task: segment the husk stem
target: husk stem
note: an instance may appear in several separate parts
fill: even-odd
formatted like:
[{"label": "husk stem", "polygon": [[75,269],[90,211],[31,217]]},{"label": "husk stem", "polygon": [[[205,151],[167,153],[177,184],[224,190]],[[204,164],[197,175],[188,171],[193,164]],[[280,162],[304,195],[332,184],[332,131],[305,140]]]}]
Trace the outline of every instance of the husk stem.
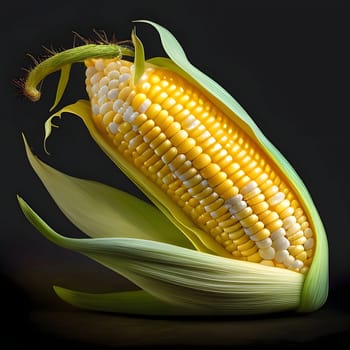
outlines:
[{"label": "husk stem", "polygon": [[105,59],[125,56],[134,57],[134,52],[132,49],[114,44],[88,44],[69,49],[55,54],[36,65],[29,73],[24,85],[24,94],[31,100],[34,102],[40,100],[41,94],[37,87],[42,80],[47,76],[73,63],[82,62],[87,59],[92,58],[105,58]]}]

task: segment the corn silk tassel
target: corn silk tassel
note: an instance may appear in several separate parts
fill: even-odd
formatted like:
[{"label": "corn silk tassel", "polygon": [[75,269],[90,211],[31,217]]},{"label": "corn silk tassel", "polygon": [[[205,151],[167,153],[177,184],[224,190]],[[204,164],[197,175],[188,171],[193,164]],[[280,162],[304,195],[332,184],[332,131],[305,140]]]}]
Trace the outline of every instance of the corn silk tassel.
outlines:
[{"label": "corn silk tassel", "polygon": [[38,64],[29,74],[24,86],[24,92],[33,102],[41,98],[37,86],[47,75],[60,70],[61,74],[53,108],[57,106],[67,85],[71,63],[84,62],[86,66],[86,84],[89,100],[80,100],[53,114],[45,124],[45,143],[52,130],[52,119],[66,113],[79,116],[98,145],[110,158],[145,194],[154,206],[116,189],[96,182],[75,178],[57,171],[33,155],[24,136],[25,147],[30,164],[62,211],[79,229],[90,237],[82,239],[64,237],[53,230],[18,196],[19,204],[27,219],[48,239],[60,246],[83,254],[132,281],[140,290],[100,294],[91,294],[55,286],[54,291],[65,301],[78,307],[94,310],[149,315],[232,315],[258,314],[286,311],[310,312],[320,308],[326,301],[328,290],[328,245],[323,225],[309,193],[302,181],[290,164],[268,140],[240,105],[220,86],[190,63],[180,45],[171,33],[156,23],[141,20],[157,29],[168,58],[158,57],[145,60],[143,46],[139,38],[132,32],[133,49],[112,43],[88,44],[58,53]]}]

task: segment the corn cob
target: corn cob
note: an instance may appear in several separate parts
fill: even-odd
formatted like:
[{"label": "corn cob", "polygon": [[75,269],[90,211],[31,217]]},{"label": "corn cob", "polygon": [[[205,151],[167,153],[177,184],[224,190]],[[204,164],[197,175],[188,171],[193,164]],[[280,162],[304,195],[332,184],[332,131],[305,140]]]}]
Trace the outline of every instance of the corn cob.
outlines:
[{"label": "corn cob", "polygon": [[92,108],[92,118],[100,133],[113,144],[118,152],[156,184],[204,231],[234,258],[306,272],[312,261],[314,244],[313,229],[296,195],[284,177],[271,163],[251,138],[194,86],[175,73],[161,68],[147,68],[137,83],[133,85],[132,76],[133,66],[131,62],[118,58],[114,59],[86,59],[86,85]]},{"label": "corn cob", "polygon": [[[30,72],[25,83],[25,94],[34,101],[39,100],[40,92],[35,88],[46,75],[61,69],[61,76],[54,106],[60,101],[68,79],[70,64],[80,61],[85,63],[85,81],[89,101],[82,100],[64,108],[50,117],[45,126],[45,140],[51,132],[51,119],[67,111],[80,116],[98,145],[148,197],[197,250],[230,258],[238,282],[232,285],[230,297],[234,299],[250,294],[255,310],[268,310],[272,288],[274,292],[272,304],[280,311],[295,307],[300,311],[311,311],[320,307],[326,300],[328,289],[328,250],[324,228],[306,188],[292,167],[264,136],[247,114],[223,89],[189,63],[176,39],[160,25],[148,22],[156,28],[161,36],[163,45],[170,58],[155,58],[145,61],[142,44],[133,32],[132,36],[135,52],[125,47],[106,43],[90,44],[61,52],[42,62]],[[182,298],[191,298],[175,278],[170,289],[165,291],[162,284],[141,282],[142,288],[172,303],[186,304]],[[53,189],[66,183],[61,174],[51,183],[47,182],[47,174],[27,149],[28,157],[34,169],[57,202],[63,200],[61,209],[65,210],[67,198]],[[20,200],[22,209],[31,222],[47,237],[60,245],[82,252],[74,242],[68,243],[51,231],[41,229],[40,221],[30,208]],[[231,312],[236,313],[241,306],[246,309],[243,313],[254,312],[249,302],[238,307],[233,301]],[[193,265],[201,277],[202,259],[211,259],[206,255],[198,255],[197,265]],[[177,236],[171,243],[187,248],[187,243]],[[290,287],[292,295],[286,296],[281,305],[278,297]],[[186,253],[172,246],[175,259]],[[87,229],[77,213],[73,216],[79,225]],[[211,294],[205,278],[200,288]],[[162,234],[155,239],[166,243],[170,240]],[[99,242],[90,242],[99,251]],[[264,306],[257,301],[263,294]],[[266,278],[266,284],[259,282],[260,277]],[[186,270],[189,263],[181,258]],[[76,190],[80,193],[82,184],[78,184]],[[106,252],[115,249],[105,245]],[[137,279],[131,269],[131,280]],[[125,56],[135,57],[132,63]],[[142,244],[150,248],[151,244],[146,241]],[[153,252],[146,256],[153,261]],[[211,301],[216,305],[216,296]],[[154,236],[153,231],[146,239]],[[219,306],[217,313],[223,313]],[[90,255],[89,249],[83,254]],[[97,300],[92,296],[92,304]]]}]

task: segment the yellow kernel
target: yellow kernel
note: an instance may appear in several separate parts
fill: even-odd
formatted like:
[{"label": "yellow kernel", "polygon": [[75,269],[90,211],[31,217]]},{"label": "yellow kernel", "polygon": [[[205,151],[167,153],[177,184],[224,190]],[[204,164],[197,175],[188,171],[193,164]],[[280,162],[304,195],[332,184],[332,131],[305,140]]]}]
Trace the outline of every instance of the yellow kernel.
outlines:
[{"label": "yellow kernel", "polygon": [[295,256],[295,258],[299,260],[304,261],[307,259],[307,253],[304,251],[302,251],[302,252]]},{"label": "yellow kernel", "polygon": [[172,137],[174,135],[180,130],[181,130],[181,126],[180,123],[176,122],[174,122],[167,128],[166,128],[164,132],[168,138]]},{"label": "yellow kernel", "polygon": [[214,187],[222,183],[226,180],[227,176],[225,172],[219,171],[218,173],[209,179],[208,180],[210,186]]},{"label": "yellow kernel", "polygon": [[[225,179],[216,186],[215,189],[216,192],[221,195],[221,194],[225,193],[225,191],[229,190],[233,185],[233,184],[232,180],[228,179],[225,177]],[[223,197],[226,199],[229,199],[225,197]],[[226,176],[226,174],[224,175]]]},{"label": "yellow kernel", "polygon": [[201,153],[200,155],[193,160],[193,165],[196,169],[200,169],[204,168],[210,164],[211,162],[211,158],[208,154],[204,153]]},{"label": "yellow kernel", "polygon": [[144,141],[148,143],[152,141],[161,133],[161,129],[157,126],[155,126],[148,132],[143,136]]},{"label": "yellow kernel", "polygon": [[158,114],[162,111],[162,107],[158,104],[154,103],[152,103],[150,107],[147,110],[147,114],[149,118],[154,119],[155,119]]},{"label": "yellow kernel", "polygon": [[194,146],[191,150],[190,149],[186,155],[188,159],[189,160],[193,161],[194,160],[201,154],[203,150],[202,149],[200,146]]},{"label": "yellow kernel", "polygon": [[260,221],[257,221],[257,222],[250,226],[245,229],[245,231],[251,235],[255,234],[260,231],[264,228],[264,224]]},{"label": "yellow kernel", "polygon": [[304,236],[304,233],[301,231],[299,231],[297,232],[292,235],[288,237],[289,241],[293,241],[298,239]]},{"label": "yellow kernel", "polygon": [[244,232],[242,228],[243,233],[241,237],[235,240],[232,241],[237,245],[237,246],[245,243],[249,240],[249,238],[246,234],[245,236]]},{"label": "yellow kernel", "polygon": [[252,215],[253,212],[251,208],[249,207],[247,207],[235,214],[235,218],[238,220],[241,220],[245,218],[250,215]]},{"label": "yellow kernel", "polygon": [[253,246],[253,247],[244,251],[241,251],[242,256],[243,256],[247,257],[256,253],[258,249],[256,245]]},{"label": "yellow kernel", "polygon": [[251,248],[256,244],[253,241],[249,240],[247,242],[237,246],[237,249],[241,251],[243,251]]},{"label": "yellow kernel", "polygon": [[170,138],[170,140],[173,144],[173,145],[177,147],[180,144],[186,140],[188,136],[188,133],[184,130],[180,130],[174,135]]},{"label": "yellow kernel", "polygon": [[[234,241],[238,240],[240,237],[245,236],[244,234],[244,230],[241,228],[231,232],[227,229],[224,228],[224,231],[228,233],[229,238]],[[236,227],[237,227],[237,225],[233,226]],[[242,243],[244,243],[243,241]]]},{"label": "yellow kernel", "polygon": [[166,130],[173,122],[174,124],[174,118],[171,116],[167,114],[169,113],[165,110],[162,110],[159,114],[157,118],[155,120],[158,125],[163,129],[161,130]]},{"label": "yellow kernel", "polygon": [[[158,146],[166,140],[166,136],[165,134],[161,132],[161,133],[157,134],[159,135],[157,136],[153,139],[152,139],[150,143],[150,147],[153,149],[157,148]],[[158,127],[153,128],[155,129]],[[145,136],[147,136],[146,134]]]},{"label": "yellow kernel", "polygon": [[301,245],[292,245],[288,247],[288,250],[291,255],[295,257],[297,255],[303,252],[304,252],[304,247]]},{"label": "yellow kernel", "polygon": [[255,240],[254,238],[254,240],[259,241],[263,240],[269,237],[270,236],[270,232],[265,228],[255,234],[254,235]]},{"label": "yellow kernel", "polygon": [[278,214],[272,211],[268,210],[267,210],[262,214],[260,215],[260,219],[264,222],[265,226],[269,223],[270,223],[278,219],[279,218]]},{"label": "yellow kernel", "polygon": [[180,153],[184,153],[184,154],[188,152],[194,147],[196,143],[194,139],[189,137],[187,137],[182,143],[177,146],[178,148],[178,152]]},{"label": "yellow kernel", "polygon": [[148,120],[144,122],[140,127],[139,125],[138,131],[139,131],[141,135],[145,135],[147,133],[153,128],[154,128],[155,124],[153,120],[149,119]]},{"label": "yellow kernel", "polygon": [[290,204],[289,200],[285,199],[283,201],[274,206],[274,210],[278,213],[279,213],[285,210],[286,209],[290,206]]},{"label": "yellow kernel", "polygon": [[125,122],[121,123],[118,127],[119,132],[123,134],[127,133],[131,128],[131,125],[129,123]]},{"label": "yellow kernel", "polygon": [[177,153],[177,149],[176,147],[172,147],[162,155],[162,161],[166,164],[168,164],[176,157]]},{"label": "yellow kernel", "polygon": [[283,226],[283,224],[282,220],[278,219],[270,223],[265,225],[265,226],[270,232],[274,232],[275,231]]},{"label": "yellow kernel", "polygon": [[249,198],[246,200],[249,205],[252,206],[253,206],[262,202],[265,200],[265,196],[261,193],[260,193],[255,196],[251,198]]},{"label": "yellow kernel", "polygon": [[248,176],[244,176],[242,177],[236,182],[236,186],[239,188],[241,188],[249,183],[251,180]]},{"label": "yellow kernel", "polygon": [[257,223],[259,219],[257,215],[253,214],[241,220],[240,221],[242,226],[246,228],[247,228]]},{"label": "yellow kernel", "polygon": [[260,264],[267,266],[269,266],[274,267],[275,265],[273,261],[271,260],[263,260],[259,262],[261,263]]},{"label": "yellow kernel", "polygon": [[169,97],[165,99],[162,103],[162,107],[167,110],[168,110],[176,104],[176,100],[172,97]]},{"label": "yellow kernel", "polygon": [[157,155],[153,154],[148,160],[144,162],[144,166],[147,168],[154,164],[158,159],[159,161],[159,157]]},{"label": "yellow kernel", "polygon": [[151,173],[155,173],[159,171],[163,166],[164,165],[162,161],[163,160],[158,160],[155,164],[151,165],[148,169]]},{"label": "yellow kernel", "polygon": [[268,206],[267,202],[263,201],[258,203],[254,205],[251,205],[248,200],[248,204],[250,204],[254,212],[254,213],[259,214],[263,213],[267,210],[269,206]]},{"label": "yellow kernel", "polygon": [[136,94],[132,101],[132,106],[135,111],[138,110],[139,106],[147,99],[147,97],[146,95],[142,93],[137,93],[139,94]]},{"label": "yellow kernel", "polygon": [[178,116],[176,115],[184,109],[183,105],[179,104],[175,104],[174,106],[169,109],[169,114],[173,116]]},{"label": "yellow kernel", "polygon": [[158,94],[159,95],[154,96],[153,100],[154,102],[162,105],[165,100],[167,99],[168,95],[166,92],[163,91]]},{"label": "yellow kernel", "polygon": [[257,252],[253,254],[248,256],[247,259],[248,261],[252,262],[259,263],[262,259],[259,253]]},{"label": "yellow kernel", "polygon": [[200,171],[201,175],[205,178],[207,179],[215,175],[220,171],[220,167],[216,164],[214,163],[210,163]]},{"label": "yellow kernel", "polygon": [[306,241],[307,240],[304,236],[302,237],[301,237],[297,239],[292,241],[290,239],[291,244],[296,245],[303,245]]},{"label": "yellow kernel", "polygon": [[133,123],[133,125],[137,127],[141,125],[146,122],[148,118],[147,117],[144,113],[142,113],[138,115],[135,119]]}]

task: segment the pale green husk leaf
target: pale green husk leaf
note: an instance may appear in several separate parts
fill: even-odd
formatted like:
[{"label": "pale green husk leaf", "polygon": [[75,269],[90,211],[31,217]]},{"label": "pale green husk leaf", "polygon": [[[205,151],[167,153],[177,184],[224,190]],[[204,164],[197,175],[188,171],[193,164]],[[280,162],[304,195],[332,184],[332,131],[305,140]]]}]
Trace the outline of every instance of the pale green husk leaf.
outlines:
[{"label": "pale green husk leaf", "polygon": [[145,61],[144,50],[141,40],[137,37],[135,28],[132,32],[132,40],[134,47],[135,52],[134,61],[133,83],[136,84],[144,72],[144,65]]},{"label": "pale green husk leaf", "polygon": [[151,295],[165,302],[186,310],[186,314],[231,315],[238,315],[268,313],[292,310],[296,309],[300,301],[300,294],[304,278],[302,274],[284,269],[269,267],[259,264],[225,258],[164,243],[154,241],[131,238],[92,238],[84,239],[68,238],[60,235],[47,225],[27,204],[22,198],[18,198],[21,209],[29,221],[48,239],[60,246],[80,253],[85,255],[127,278]]},{"label": "pale green husk leaf", "polygon": [[67,64],[61,68],[60,78],[58,83],[55,100],[54,103],[50,109],[51,112],[58,104],[62,98],[64,92],[68,83],[69,79],[70,72],[71,68],[71,64]]},{"label": "pale green husk leaf", "polygon": [[58,171],[41,161],[32,153],[24,136],[25,149],[28,159],[32,167],[58,206],[71,222],[82,231],[91,237],[114,237],[123,236],[160,241],[192,248],[191,244],[179,230],[158,210],[153,206],[129,194],[98,182],[81,179],[70,176]]}]

